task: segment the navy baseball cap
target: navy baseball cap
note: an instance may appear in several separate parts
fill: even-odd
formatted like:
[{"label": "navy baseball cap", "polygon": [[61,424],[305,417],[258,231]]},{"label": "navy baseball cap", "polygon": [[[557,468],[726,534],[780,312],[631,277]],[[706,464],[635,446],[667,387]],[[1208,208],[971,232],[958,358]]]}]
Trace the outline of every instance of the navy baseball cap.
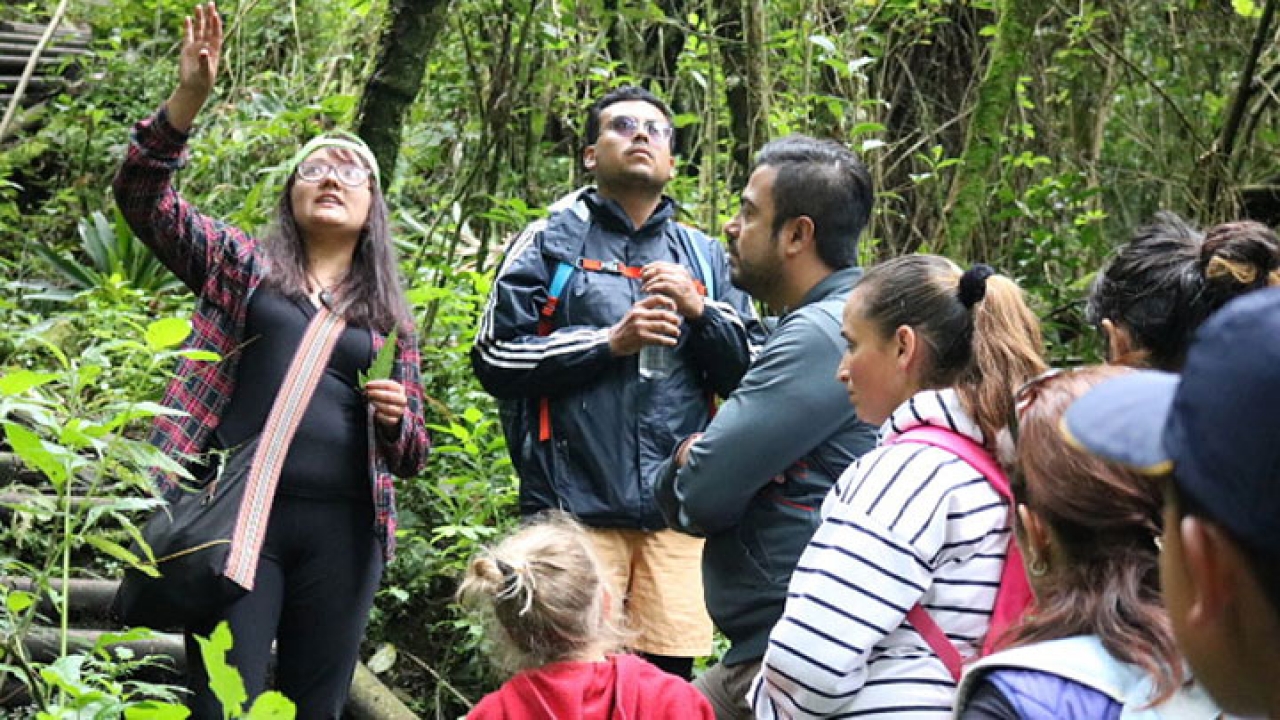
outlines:
[{"label": "navy baseball cap", "polygon": [[1070,441],[1105,459],[1119,462],[1149,475],[1171,474],[1179,490],[1210,517],[1248,546],[1271,553],[1280,553],[1280,287],[1251,292],[1227,304],[1197,331],[1181,375],[1144,370],[1104,382],[1073,403],[1063,418],[1063,429]]}]

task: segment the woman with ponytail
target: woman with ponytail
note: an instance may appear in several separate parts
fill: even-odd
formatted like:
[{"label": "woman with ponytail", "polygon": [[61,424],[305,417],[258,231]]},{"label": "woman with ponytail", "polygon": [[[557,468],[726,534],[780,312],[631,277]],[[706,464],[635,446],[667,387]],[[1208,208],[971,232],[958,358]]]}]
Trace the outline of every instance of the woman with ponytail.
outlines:
[{"label": "woman with ponytail", "polygon": [[705,698],[685,680],[664,672],[637,656],[620,653],[625,638],[616,621],[620,600],[614,595],[584,529],[568,516],[554,512],[526,525],[495,547],[486,550],[472,561],[457,593],[460,601],[483,612],[488,621],[488,635],[498,665],[504,672],[517,673],[497,691],[485,697],[467,716],[474,720],[516,720],[537,718],[710,720],[715,716]]},{"label": "woman with ponytail", "polygon": [[949,449],[898,438],[918,427],[931,426],[965,438],[979,452],[994,453],[997,436],[1011,414],[1013,390],[1045,369],[1039,325],[1016,284],[981,264],[965,272],[943,257],[912,254],[871,268],[853,291],[845,307],[842,328],[847,347],[837,373],[862,419],[880,426],[878,447],[847,468],[822,506],[823,521],[792,575],[785,613],[772,632],[761,675],[750,696],[758,717],[819,717],[892,713],[894,717],[949,718],[956,686],[951,671],[906,616],[919,603],[964,658],[976,655],[986,635],[1010,540],[1008,504],[972,463]]},{"label": "woman with ponytail", "polygon": [[1233,298],[1256,289],[1280,284],[1280,241],[1270,228],[1255,221],[1239,221],[1220,224],[1201,233],[1172,212],[1159,212],[1150,223],[1137,229],[1132,237],[1098,275],[1088,297],[1087,316],[1090,323],[1097,327],[1107,341],[1106,357],[1109,362],[1179,372],[1195,330],[1211,315]]}]

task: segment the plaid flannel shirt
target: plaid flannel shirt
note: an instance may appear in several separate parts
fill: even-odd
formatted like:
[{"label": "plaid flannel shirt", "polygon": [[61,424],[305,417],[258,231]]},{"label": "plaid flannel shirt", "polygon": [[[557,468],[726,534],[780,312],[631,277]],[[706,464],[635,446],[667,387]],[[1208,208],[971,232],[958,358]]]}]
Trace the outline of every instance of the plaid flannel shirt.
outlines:
[{"label": "plaid flannel shirt", "polygon": [[[186,415],[157,417],[151,438],[153,444],[191,469],[199,464],[234,390],[239,347],[243,341],[250,298],[266,273],[266,258],[259,253],[257,241],[241,230],[196,211],[171,185],[173,173],[185,164],[187,136],[170,125],[164,109],[135,125],[125,160],[112,185],[117,203],[134,232],[176,276],[198,296],[191,320],[193,330],[184,347],[215,352],[223,358],[219,363],[182,358],[165,392],[163,405],[183,411]],[[430,445],[425,425],[417,340],[413,333],[401,333],[393,375],[404,387],[408,403],[397,435],[374,430],[373,411],[369,408],[369,460],[376,525],[388,562],[394,554],[396,521],[393,476],[410,477],[422,470]],[[179,490],[177,479],[168,473],[156,472],[157,487],[171,500]],[[375,355],[387,338],[371,329]]]}]

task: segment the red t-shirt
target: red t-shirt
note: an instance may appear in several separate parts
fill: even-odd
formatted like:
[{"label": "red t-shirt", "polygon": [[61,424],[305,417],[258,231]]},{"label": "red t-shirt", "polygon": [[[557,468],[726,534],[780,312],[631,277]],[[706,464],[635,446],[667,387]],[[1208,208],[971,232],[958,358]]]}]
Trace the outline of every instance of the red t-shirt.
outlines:
[{"label": "red t-shirt", "polygon": [[677,677],[666,673],[636,656],[619,654],[598,662],[561,662],[522,672],[510,679],[498,690],[486,696],[467,716],[470,720],[523,720],[528,719],[585,720],[590,719],[613,720],[714,720],[714,714],[708,702],[692,685]]}]

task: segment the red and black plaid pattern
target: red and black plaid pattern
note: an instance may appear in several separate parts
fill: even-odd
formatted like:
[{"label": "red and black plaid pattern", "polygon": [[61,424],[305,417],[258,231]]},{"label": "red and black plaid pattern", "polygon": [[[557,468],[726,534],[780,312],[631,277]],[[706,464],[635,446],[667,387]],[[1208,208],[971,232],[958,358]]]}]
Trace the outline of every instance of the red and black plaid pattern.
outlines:
[{"label": "red and black plaid pattern", "polygon": [[[198,297],[191,319],[193,331],[183,347],[214,352],[223,358],[219,363],[181,358],[163,397],[165,406],[183,411],[185,415],[157,418],[151,437],[153,444],[188,467],[198,464],[234,390],[239,346],[243,339],[249,299],[267,271],[256,240],[237,228],[200,213],[179,195],[170,182],[175,171],[185,164],[187,136],[170,126],[163,110],[135,125],[125,160],[113,183],[116,202],[135,233]],[[393,476],[410,477],[420,472],[430,446],[423,417],[419,354],[415,334],[401,332],[393,377],[403,385],[409,402],[398,434],[391,439],[371,429],[370,472],[377,525],[388,561],[394,552],[395,516]],[[168,473],[156,473],[158,488],[171,499],[178,489],[177,479]],[[375,355],[386,337],[371,330]]]}]

